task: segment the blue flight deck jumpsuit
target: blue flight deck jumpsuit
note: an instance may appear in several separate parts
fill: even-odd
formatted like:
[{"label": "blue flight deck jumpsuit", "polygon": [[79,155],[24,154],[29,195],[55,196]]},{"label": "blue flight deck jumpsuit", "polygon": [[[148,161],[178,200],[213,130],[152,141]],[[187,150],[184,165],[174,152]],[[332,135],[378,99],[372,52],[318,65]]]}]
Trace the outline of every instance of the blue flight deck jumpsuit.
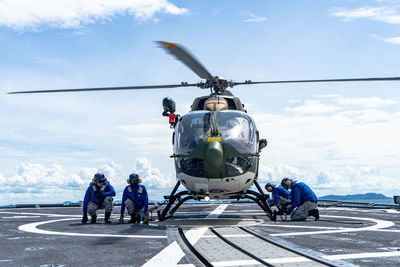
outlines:
[{"label": "blue flight deck jumpsuit", "polygon": [[273,203],[277,206],[281,206],[287,203],[288,202],[290,202],[290,191],[286,189],[281,185],[274,187],[272,193],[272,199]]},{"label": "blue flight deck jumpsuit", "polygon": [[124,189],[123,194],[121,206],[121,216],[124,216],[125,208],[126,207],[129,214],[131,215],[135,213],[139,214],[141,216],[146,215],[147,217],[148,207],[148,196],[147,191],[144,185],[139,184],[138,186],[129,185]]},{"label": "blue flight deck jumpsuit", "polygon": [[[110,183],[107,180],[102,187],[97,186],[97,184],[93,183],[92,181],[86,191],[83,204],[83,215],[86,216],[88,212],[90,216],[96,215],[97,209],[105,209],[105,212],[112,212],[113,205],[113,198],[116,194],[114,189]],[[101,191],[103,195],[99,198],[96,197],[96,192]]]},{"label": "blue flight deck jumpsuit", "polygon": [[292,205],[288,209],[289,212],[293,211],[291,214],[291,219],[297,221],[306,219],[310,210],[317,208],[317,198],[315,194],[305,183],[301,182],[293,181],[291,192],[291,197]]}]

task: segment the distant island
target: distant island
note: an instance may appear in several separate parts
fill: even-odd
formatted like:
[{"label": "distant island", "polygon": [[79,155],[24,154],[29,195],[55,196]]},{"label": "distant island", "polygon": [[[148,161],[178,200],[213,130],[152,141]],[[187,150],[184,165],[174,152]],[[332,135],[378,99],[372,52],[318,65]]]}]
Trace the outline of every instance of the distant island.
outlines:
[{"label": "distant island", "polygon": [[340,200],[344,201],[361,200],[373,200],[380,199],[378,200],[389,199],[393,199],[390,197],[388,197],[382,194],[370,193],[366,193],[364,194],[344,195],[328,195],[321,197],[318,198],[321,200]]}]

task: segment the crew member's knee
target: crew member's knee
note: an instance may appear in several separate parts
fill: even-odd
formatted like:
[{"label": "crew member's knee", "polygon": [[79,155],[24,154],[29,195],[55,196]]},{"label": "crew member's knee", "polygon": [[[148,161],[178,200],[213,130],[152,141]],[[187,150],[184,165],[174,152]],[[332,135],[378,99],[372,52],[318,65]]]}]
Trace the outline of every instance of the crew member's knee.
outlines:
[{"label": "crew member's knee", "polygon": [[134,204],[132,200],[128,198],[125,202],[125,205],[129,215],[130,214],[131,214],[135,212],[136,210]]},{"label": "crew member's knee", "polygon": [[104,203],[105,212],[111,212],[113,208],[113,198],[109,196],[107,196],[106,198],[105,196]]},{"label": "crew member's knee", "polygon": [[96,212],[98,208],[98,205],[92,202],[89,202],[88,205],[87,211],[90,216],[92,216],[96,215]]},{"label": "crew member's knee", "polygon": [[290,216],[292,221],[302,221],[306,220],[307,216],[307,214],[301,210],[299,210],[298,208],[292,212]]}]

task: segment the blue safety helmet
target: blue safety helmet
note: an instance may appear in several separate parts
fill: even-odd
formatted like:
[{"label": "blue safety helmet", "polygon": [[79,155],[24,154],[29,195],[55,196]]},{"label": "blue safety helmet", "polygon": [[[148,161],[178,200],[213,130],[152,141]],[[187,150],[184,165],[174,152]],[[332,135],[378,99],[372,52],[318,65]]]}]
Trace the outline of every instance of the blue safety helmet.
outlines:
[{"label": "blue safety helmet", "polygon": [[290,178],[286,177],[282,179],[281,184],[285,189],[289,189],[289,187],[286,183],[286,181],[291,181],[292,182],[294,181]]},{"label": "blue safety helmet", "polygon": [[137,184],[141,183],[141,179],[140,179],[138,174],[134,173],[133,173],[131,174],[130,174],[128,179],[127,182],[129,184]]},{"label": "blue safety helmet", "polygon": [[106,178],[104,174],[100,172],[99,172],[95,174],[92,180],[92,181],[98,183],[96,182],[106,181]]},{"label": "blue safety helmet", "polygon": [[267,187],[272,187],[273,189],[276,185],[271,183],[267,183],[265,186],[265,188],[268,192]]}]

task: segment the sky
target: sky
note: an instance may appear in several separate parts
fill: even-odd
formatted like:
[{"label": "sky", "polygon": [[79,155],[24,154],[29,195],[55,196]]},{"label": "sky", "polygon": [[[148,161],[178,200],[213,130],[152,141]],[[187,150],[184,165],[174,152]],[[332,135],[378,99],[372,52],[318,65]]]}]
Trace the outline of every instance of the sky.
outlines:
[{"label": "sky", "polygon": [[[9,95],[10,91],[138,85],[176,84],[182,81],[193,83],[201,81],[197,75],[153,43],[160,40],[179,43],[191,51],[212,74],[238,81],[250,80],[255,81],[399,76],[400,48],[400,0],[255,0],[251,1],[225,0],[212,1],[120,0],[0,0],[0,205],[23,203],[53,203],[82,200],[86,189],[96,171],[103,171],[117,191],[119,201],[128,176],[133,171],[141,176],[152,200],[159,200],[171,191],[176,182],[171,143],[172,131],[162,113],[162,99],[168,96],[176,101],[179,115],[187,113],[194,98],[209,93],[198,88],[187,88],[102,92],[91,92],[25,95]],[[261,137],[268,139],[268,147],[263,150],[260,161],[259,183],[276,182],[287,176],[306,182],[319,196],[330,194],[341,195],[374,192],[391,196],[399,194],[400,152],[400,82],[370,82],[256,85],[236,87],[231,91],[239,97],[255,121]]]}]

